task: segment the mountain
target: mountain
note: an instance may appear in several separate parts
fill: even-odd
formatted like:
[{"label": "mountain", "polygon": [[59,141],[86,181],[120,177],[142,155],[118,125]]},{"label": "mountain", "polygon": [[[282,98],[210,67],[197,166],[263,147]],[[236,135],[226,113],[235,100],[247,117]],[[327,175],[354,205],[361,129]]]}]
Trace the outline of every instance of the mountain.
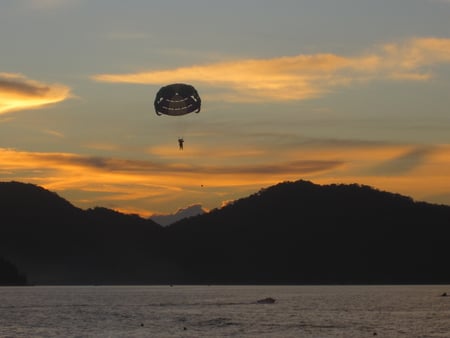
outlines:
[{"label": "mountain", "polygon": [[175,213],[171,214],[161,215],[157,214],[150,217],[150,219],[159,224],[165,226],[172,224],[182,219],[203,214],[205,213],[205,211],[200,204],[196,204],[185,208],[178,209]]},{"label": "mountain", "polygon": [[450,256],[450,207],[414,201],[408,197],[381,191],[363,185],[318,185],[304,181],[281,183],[204,215],[180,221],[169,227],[170,237],[177,248],[176,256],[180,265],[185,267],[194,278],[192,283],[208,280],[224,283],[383,283],[448,283],[450,279],[450,270],[445,268]]},{"label": "mountain", "polygon": [[104,208],[96,208],[85,210],[77,208],[54,193],[34,185],[15,182],[2,182],[0,186],[0,256],[15,264],[21,273],[26,273],[29,283],[40,284],[60,284],[137,283],[143,280],[159,281],[160,276],[164,276],[165,271],[160,271],[164,265],[160,261],[159,254],[160,250],[158,241],[160,237],[161,227],[152,221],[132,215],[126,215]]},{"label": "mountain", "polygon": [[446,268],[450,254],[450,207],[415,201],[408,197],[378,190],[363,185],[318,185],[305,181],[278,183],[212,212],[183,219],[167,227],[163,227],[150,220],[131,215],[126,215],[104,208],[78,209],[55,194],[37,186],[14,182],[0,183],[0,256],[15,264],[21,273],[25,273],[32,284],[117,284],[234,283],[238,284],[357,283],[450,283],[450,270]]}]

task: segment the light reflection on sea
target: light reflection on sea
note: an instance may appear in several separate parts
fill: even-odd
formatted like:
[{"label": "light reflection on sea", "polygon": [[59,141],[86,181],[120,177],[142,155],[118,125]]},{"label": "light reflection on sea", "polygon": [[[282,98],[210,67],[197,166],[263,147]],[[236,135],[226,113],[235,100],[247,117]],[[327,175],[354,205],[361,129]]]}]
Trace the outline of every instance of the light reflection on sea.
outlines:
[{"label": "light reflection on sea", "polygon": [[[359,337],[450,337],[450,297],[439,297],[444,292],[450,293],[450,286],[433,286],[172,286],[64,286],[6,287],[0,288],[0,337]],[[276,298],[275,304],[257,304],[258,300],[267,297]]]}]

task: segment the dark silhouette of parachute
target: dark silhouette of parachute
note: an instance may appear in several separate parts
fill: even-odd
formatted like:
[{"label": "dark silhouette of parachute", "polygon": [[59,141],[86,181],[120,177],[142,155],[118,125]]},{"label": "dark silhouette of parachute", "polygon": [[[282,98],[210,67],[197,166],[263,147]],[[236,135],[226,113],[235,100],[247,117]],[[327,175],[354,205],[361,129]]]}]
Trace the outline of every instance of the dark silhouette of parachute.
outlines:
[{"label": "dark silhouette of parachute", "polygon": [[192,86],[187,84],[177,83],[162,87],[157,94],[154,103],[155,111],[157,115],[163,115],[178,116],[193,113],[199,113],[201,106],[201,100],[197,90]]}]

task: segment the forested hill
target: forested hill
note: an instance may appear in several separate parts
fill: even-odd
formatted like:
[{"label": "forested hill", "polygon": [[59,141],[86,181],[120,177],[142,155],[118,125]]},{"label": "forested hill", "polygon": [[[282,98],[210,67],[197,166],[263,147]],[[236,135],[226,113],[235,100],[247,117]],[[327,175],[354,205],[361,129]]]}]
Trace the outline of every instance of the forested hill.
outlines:
[{"label": "forested hill", "polygon": [[[133,215],[127,215],[105,208],[96,208],[84,210],[75,207],[55,193],[34,185],[15,182],[2,182],[0,186],[0,255],[17,266],[20,272],[26,274],[30,283],[62,284],[121,283],[135,283],[153,278],[154,272],[159,277],[157,268],[150,272],[141,266],[144,264],[161,266],[159,261],[161,226],[152,221]],[[165,275],[163,269],[161,276]]]},{"label": "forested hill", "polygon": [[242,281],[254,283],[450,283],[450,269],[446,268],[450,254],[450,207],[414,201],[409,197],[377,190],[370,187],[356,184],[348,185],[318,185],[305,181],[281,183],[204,215],[180,221],[169,228],[172,239],[177,238],[178,253],[184,252],[184,265],[204,279],[210,277],[232,283]]},{"label": "forested hill", "polygon": [[410,198],[359,185],[318,185],[305,181],[281,183],[203,215],[187,218],[163,229],[152,221],[102,208],[83,210],[76,208],[55,194],[36,186],[20,183],[0,183],[0,257],[4,257],[18,266],[20,272],[26,273],[31,283],[64,284],[229,283],[243,284],[278,283],[450,283],[450,271],[447,267],[450,254],[450,207],[414,201]]}]

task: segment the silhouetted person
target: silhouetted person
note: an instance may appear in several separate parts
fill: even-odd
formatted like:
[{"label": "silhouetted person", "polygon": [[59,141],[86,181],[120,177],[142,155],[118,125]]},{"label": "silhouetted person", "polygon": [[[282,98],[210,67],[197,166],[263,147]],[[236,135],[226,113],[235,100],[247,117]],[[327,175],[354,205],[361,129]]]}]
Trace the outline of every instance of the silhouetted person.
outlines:
[{"label": "silhouetted person", "polygon": [[181,150],[183,150],[183,146],[184,140],[183,138],[179,138],[178,141],[180,151]]}]

